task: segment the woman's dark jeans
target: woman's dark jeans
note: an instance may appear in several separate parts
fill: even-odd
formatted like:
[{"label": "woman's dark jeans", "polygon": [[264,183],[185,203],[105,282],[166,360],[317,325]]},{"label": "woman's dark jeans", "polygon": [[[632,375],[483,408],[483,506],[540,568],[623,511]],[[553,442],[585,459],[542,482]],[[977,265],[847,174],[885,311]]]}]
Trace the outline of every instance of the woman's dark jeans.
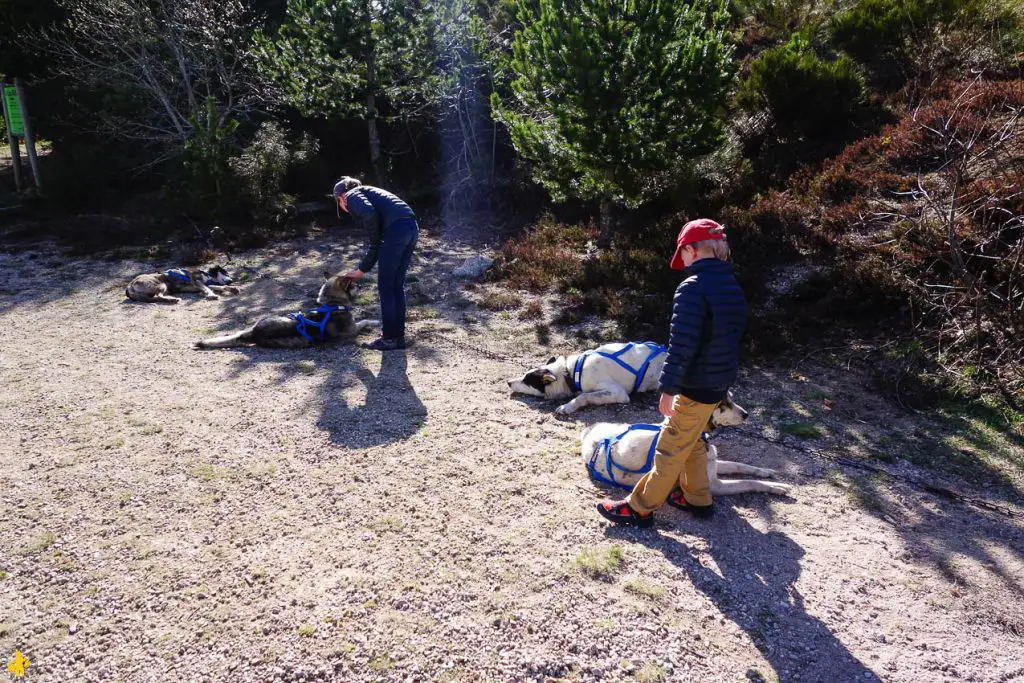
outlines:
[{"label": "woman's dark jeans", "polygon": [[383,338],[390,340],[404,340],[406,316],[405,280],[418,235],[418,226],[414,218],[398,219],[386,228],[380,247],[378,261],[378,291],[380,300]]}]

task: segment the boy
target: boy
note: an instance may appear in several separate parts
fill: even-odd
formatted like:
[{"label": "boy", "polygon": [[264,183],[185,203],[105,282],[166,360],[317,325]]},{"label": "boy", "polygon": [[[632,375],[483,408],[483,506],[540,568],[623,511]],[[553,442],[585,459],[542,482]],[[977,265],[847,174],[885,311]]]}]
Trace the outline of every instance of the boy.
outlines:
[{"label": "boy", "polygon": [[654,510],[664,503],[688,511],[699,517],[708,517],[714,512],[707,472],[707,455],[701,435],[717,404],[724,398],[737,377],[740,340],[746,324],[746,302],[729,263],[729,250],[722,225],[710,219],[698,219],[685,224],[677,237],[677,247],[669,267],[678,270],[687,269],[687,278],[679,285],[674,296],[668,356],[659,381],[661,394],[659,410],[665,418],[658,438],[654,466],[637,484],[626,500],[598,502],[597,511],[611,522],[645,527],[653,526]]}]

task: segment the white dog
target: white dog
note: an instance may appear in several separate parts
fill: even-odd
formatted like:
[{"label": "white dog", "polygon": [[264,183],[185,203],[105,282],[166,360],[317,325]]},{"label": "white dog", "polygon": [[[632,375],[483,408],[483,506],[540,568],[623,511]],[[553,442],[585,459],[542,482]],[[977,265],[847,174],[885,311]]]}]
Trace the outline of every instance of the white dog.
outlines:
[{"label": "white dog", "polygon": [[[631,488],[651,469],[654,460],[656,443],[660,425],[633,425],[610,423],[597,423],[583,430],[581,454],[591,476],[601,483]],[[757,480],[721,480],[718,475],[738,474],[772,478],[774,470],[728,461],[718,460],[716,447],[705,439],[707,452],[707,471],[712,495],[725,495],[749,492],[761,492],[782,495],[789,491],[789,485]],[[732,402],[730,394],[713,412],[708,429],[740,424],[747,418],[747,411]]]},{"label": "white dog", "polygon": [[618,403],[630,403],[630,393],[651,391],[657,388],[659,377],[667,356],[666,348],[650,342],[638,343],[612,343],[575,355],[552,358],[544,365],[529,371],[520,379],[507,381],[511,391],[552,400],[578,396],[555,409],[558,414],[569,414],[585,406]]}]

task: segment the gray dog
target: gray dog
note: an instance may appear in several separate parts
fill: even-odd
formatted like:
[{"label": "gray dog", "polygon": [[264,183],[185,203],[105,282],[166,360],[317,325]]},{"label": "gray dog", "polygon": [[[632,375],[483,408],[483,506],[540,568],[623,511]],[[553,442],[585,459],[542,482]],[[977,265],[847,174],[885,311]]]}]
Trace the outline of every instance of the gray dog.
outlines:
[{"label": "gray dog", "polygon": [[326,271],[323,277],[327,280],[321,287],[317,296],[318,307],[308,312],[285,315],[272,315],[263,318],[247,329],[226,335],[196,342],[195,348],[201,349],[224,348],[253,345],[271,348],[306,348],[319,342],[336,340],[353,341],[360,332],[379,323],[374,320],[355,321],[350,309],[357,290],[354,281],[341,275],[331,276]]}]

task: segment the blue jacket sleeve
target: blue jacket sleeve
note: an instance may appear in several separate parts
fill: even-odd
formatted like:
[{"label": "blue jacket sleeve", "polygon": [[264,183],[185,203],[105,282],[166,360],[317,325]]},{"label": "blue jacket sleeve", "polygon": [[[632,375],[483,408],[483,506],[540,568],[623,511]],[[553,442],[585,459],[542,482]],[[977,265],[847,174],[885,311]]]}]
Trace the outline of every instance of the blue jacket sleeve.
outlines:
[{"label": "blue jacket sleeve", "polygon": [[367,272],[373,268],[377,261],[382,235],[382,226],[376,209],[360,191],[357,189],[349,192],[347,196],[348,210],[350,214],[361,226],[370,230],[372,236],[369,249],[358,265],[359,270]]},{"label": "blue jacket sleeve", "polygon": [[661,392],[672,395],[676,395],[682,392],[684,379],[699,348],[708,307],[703,291],[696,281],[684,281],[677,289],[674,299],[667,358],[659,380],[659,388]]}]

